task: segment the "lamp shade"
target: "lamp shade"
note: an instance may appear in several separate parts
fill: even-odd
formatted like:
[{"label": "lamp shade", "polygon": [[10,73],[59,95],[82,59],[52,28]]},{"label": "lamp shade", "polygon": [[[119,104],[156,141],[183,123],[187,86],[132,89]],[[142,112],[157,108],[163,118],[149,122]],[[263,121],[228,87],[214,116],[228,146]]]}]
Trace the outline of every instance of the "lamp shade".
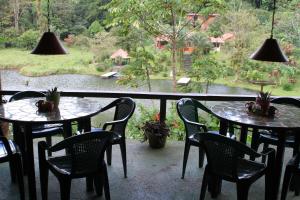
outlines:
[{"label": "lamp shade", "polygon": [[62,45],[53,32],[47,31],[49,32],[45,32],[41,38],[38,44],[35,48],[31,53],[31,54],[46,55],[54,55],[67,54],[67,52],[65,48]]},{"label": "lamp shade", "polygon": [[266,39],[262,46],[254,53],[250,56],[251,59],[260,61],[279,62],[288,62],[288,59],[284,54],[280,48],[280,47],[276,39],[270,38],[268,39]]}]

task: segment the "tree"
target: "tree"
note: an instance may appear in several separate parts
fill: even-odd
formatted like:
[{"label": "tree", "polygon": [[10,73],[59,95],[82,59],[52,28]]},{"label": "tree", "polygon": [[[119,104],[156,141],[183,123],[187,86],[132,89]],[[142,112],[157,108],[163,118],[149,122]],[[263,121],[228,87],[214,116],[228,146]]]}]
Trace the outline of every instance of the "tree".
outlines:
[{"label": "tree", "polygon": [[176,91],[176,76],[177,60],[176,55],[178,48],[177,46],[179,41],[182,40],[181,36],[185,37],[186,35],[181,34],[185,27],[189,26],[191,24],[191,20],[187,20],[186,13],[199,13],[205,16],[210,13],[218,12],[224,5],[225,1],[221,0],[156,0],[157,1],[149,0],[142,1],[138,0],[130,0],[126,1],[120,0],[113,0],[104,8],[108,9],[109,15],[108,21],[110,26],[121,26],[126,29],[133,24],[137,27],[141,28],[148,32],[153,37],[162,36],[167,37],[171,46],[172,60],[173,90]]},{"label": "tree", "polygon": [[216,59],[210,56],[206,56],[204,57],[199,59],[195,61],[192,67],[192,70],[190,74],[190,77],[192,77],[196,79],[196,81],[204,81],[206,85],[206,89],[205,91],[207,94],[209,86],[209,85],[218,78],[222,76],[222,69],[224,66],[219,63]]},{"label": "tree", "polygon": [[148,50],[144,47],[137,47],[132,53],[133,61],[123,70],[122,71],[122,75],[123,75],[119,81],[118,79],[118,84],[129,85],[132,87],[137,87],[142,85],[145,83],[147,84],[148,90],[150,93],[152,91],[150,79],[150,75],[152,71],[152,68],[156,65],[155,60],[155,58],[152,52]]}]

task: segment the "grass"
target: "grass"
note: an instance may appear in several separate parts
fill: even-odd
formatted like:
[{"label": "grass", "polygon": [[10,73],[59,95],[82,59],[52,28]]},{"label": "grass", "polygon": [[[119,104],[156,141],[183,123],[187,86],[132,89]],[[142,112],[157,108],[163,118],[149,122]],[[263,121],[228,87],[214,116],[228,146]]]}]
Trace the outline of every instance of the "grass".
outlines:
[{"label": "grass", "polygon": [[[300,82],[298,81],[297,82],[291,91],[286,91],[280,86],[272,85],[268,86],[264,86],[264,91],[270,91],[272,95],[277,96],[295,96],[299,97],[300,95]],[[234,78],[232,77],[226,77],[228,78],[219,79],[215,81],[215,83],[224,85],[232,87],[239,87],[253,90],[260,91],[260,87],[259,85],[255,85],[247,82],[238,81],[234,81]],[[300,75],[298,75],[296,79],[297,80],[299,80],[300,80]]]},{"label": "grass", "polygon": [[25,50],[17,49],[0,49],[0,69],[19,69],[22,75],[31,76],[44,76],[54,74],[81,74],[100,75],[101,73],[96,70],[96,66],[93,63],[93,54],[89,51],[72,48],[68,48],[69,53],[66,55],[52,56],[48,56],[32,55],[29,51]]}]

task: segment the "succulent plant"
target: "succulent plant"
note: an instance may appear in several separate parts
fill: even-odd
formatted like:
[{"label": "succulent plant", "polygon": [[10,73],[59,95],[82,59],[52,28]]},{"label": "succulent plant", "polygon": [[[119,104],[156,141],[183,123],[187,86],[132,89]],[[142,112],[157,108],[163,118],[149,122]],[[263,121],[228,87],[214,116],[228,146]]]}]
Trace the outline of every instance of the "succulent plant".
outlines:
[{"label": "succulent plant", "polygon": [[272,92],[259,92],[257,99],[263,102],[269,102],[270,101],[271,93]]},{"label": "succulent plant", "polygon": [[57,107],[59,103],[60,99],[60,92],[57,91],[57,87],[54,87],[47,91],[46,96],[46,100],[49,101],[53,101],[55,107]]},{"label": "succulent plant", "polygon": [[58,94],[60,92],[57,91],[57,87],[53,87],[55,88],[51,88],[50,90],[47,90],[46,97],[52,97]]}]

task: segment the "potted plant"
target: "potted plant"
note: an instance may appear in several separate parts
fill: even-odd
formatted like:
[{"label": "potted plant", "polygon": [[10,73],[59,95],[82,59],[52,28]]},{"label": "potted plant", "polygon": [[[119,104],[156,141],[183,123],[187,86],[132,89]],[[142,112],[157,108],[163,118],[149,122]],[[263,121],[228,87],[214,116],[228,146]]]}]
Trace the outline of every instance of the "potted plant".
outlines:
[{"label": "potted plant", "polygon": [[266,115],[270,106],[270,102],[271,92],[260,92],[257,97],[256,100],[256,104],[259,106],[262,113],[262,114]]},{"label": "potted plant", "polygon": [[46,100],[48,101],[52,101],[54,105],[55,108],[57,108],[59,104],[60,98],[60,92],[57,91],[57,87],[55,87],[47,91],[46,96]]},{"label": "potted plant", "polygon": [[144,122],[146,123],[142,126],[142,130],[144,131],[144,141],[148,140],[149,142],[149,146],[153,148],[160,148],[164,147],[166,142],[167,136],[169,136],[169,131],[170,131],[166,124],[164,122],[160,122],[157,118],[154,120]]}]

